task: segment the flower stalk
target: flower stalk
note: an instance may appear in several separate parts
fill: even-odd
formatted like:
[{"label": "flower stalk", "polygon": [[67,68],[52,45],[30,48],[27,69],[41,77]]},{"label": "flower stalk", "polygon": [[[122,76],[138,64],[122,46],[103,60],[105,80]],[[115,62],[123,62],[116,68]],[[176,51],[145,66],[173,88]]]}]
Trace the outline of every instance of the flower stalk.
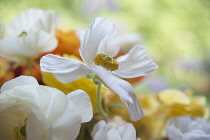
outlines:
[{"label": "flower stalk", "polygon": [[33,76],[33,71],[32,66],[33,65],[29,64],[27,66],[29,74],[29,76]]},{"label": "flower stalk", "polygon": [[102,84],[99,84],[98,83],[96,92],[97,96],[97,105],[99,113],[103,116],[104,120],[108,121],[106,120],[108,120],[108,116],[104,109],[103,104],[102,106],[101,93]]}]

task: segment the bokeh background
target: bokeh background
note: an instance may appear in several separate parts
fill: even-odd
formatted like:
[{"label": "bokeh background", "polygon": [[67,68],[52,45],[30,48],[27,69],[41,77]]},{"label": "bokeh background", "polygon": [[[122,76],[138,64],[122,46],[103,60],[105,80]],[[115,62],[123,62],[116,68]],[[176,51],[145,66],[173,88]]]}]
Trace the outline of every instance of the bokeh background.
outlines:
[{"label": "bokeh background", "polygon": [[87,27],[90,22],[94,17],[99,16],[110,18],[117,26],[120,34],[137,33],[141,35],[145,47],[151,56],[159,66],[159,68],[153,72],[151,76],[145,78],[135,86],[135,89],[144,94],[153,93],[157,93],[164,89],[173,88],[179,89],[184,91],[188,90],[192,90],[194,94],[204,95],[208,98],[208,102],[210,102],[210,26],[210,0],[171,0],[173,1],[167,0],[35,0],[0,0],[0,22],[7,25],[12,19],[22,11],[32,7],[55,10],[59,15],[58,28],[65,31],[78,29]]}]

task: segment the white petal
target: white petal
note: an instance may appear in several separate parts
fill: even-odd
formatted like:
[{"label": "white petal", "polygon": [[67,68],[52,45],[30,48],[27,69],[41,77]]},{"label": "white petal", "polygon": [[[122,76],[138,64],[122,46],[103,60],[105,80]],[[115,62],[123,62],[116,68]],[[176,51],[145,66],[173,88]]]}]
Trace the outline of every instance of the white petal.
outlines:
[{"label": "white petal", "polygon": [[[21,126],[26,116],[27,115],[25,111],[20,109],[20,106],[10,106],[12,107],[8,107],[4,109],[1,108],[0,111],[0,139],[3,140],[15,140],[14,135],[14,131],[15,127]],[[2,105],[1,103],[0,105]]]},{"label": "white petal", "polygon": [[28,76],[20,76],[16,78],[11,80],[4,83],[1,88],[1,92],[5,91],[6,90],[12,89],[17,86],[28,85],[32,85],[36,86],[39,85],[37,81],[34,77]]},{"label": "white petal", "polygon": [[153,70],[158,68],[158,67],[154,62],[147,54],[145,50],[142,46],[138,45],[135,45],[130,51],[130,52],[125,55],[120,57],[116,59],[119,64],[119,66],[118,70],[114,71],[113,73],[122,78],[132,78],[136,77],[149,75]]},{"label": "white petal", "polygon": [[210,140],[210,134],[207,134],[201,130],[197,129],[194,130],[190,132],[185,133],[184,138],[184,140]]},{"label": "white petal", "polygon": [[31,104],[32,105],[25,105],[24,100],[22,100],[22,105],[21,102],[12,105],[10,106],[5,107],[7,108],[2,108],[2,104],[1,103],[0,116],[0,139],[4,139],[13,140],[14,138],[14,132],[16,128],[18,134],[20,130],[18,132],[17,127],[20,129],[20,127],[25,125],[25,119],[27,119],[26,124],[26,128],[27,138],[31,140],[40,139],[42,139],[44,135],[45,126],[47,125],[46,119],[44,115],[40,109],[36,106]]},{"label": "white petal", "polygon": [[[37,94],[39,95],[40,105],[41,107],[41,104],[44,112],[45,112],[45,116],[46,116],[49,122],[52,122],[58,119],[61,115],[66,109],[68,105],[68,100],[65,95],[64,93],[63,93],[59,90],[55,88],[47,87],[43,86],[39,86],[38,88],[37,86]],[[45,95],[40,95],[43,94],[49,95],[48,98],[50,99],[40,99]]]},{"label": "white petal", "polygon": [[4,38],[5,32],[5,28],[4,24],[0,23],[0,39]]},{"label": "white petal", "polygon": [[28,115],[27,121],[26,124],[26,131],[27,139],[34,140],[40,139],[40,140],[44,138],[47,132],[46,128],[47,122],[46,118],[44,114],[41,109],[36,106],[31,106],[31,111]]},{"label": "white petal", "polygon": [[120,45],[120,52],[126,53],[130,51],[130,49],[132,49],[134,45],[138,44],[143,45],[143,41],[141,35],[137,33],[129,33],[131,34],[126,34],[120,37],[120,41],[119,39]]},{"label": "white petal", "polygon": [[84,39],[84,37],[86,33],[86,29],[84,28],[79,28],[81,29],[77,29],[75,32],[80,41],[80,48],[82,46]]},{"label": "white petal", "polygon": [[[115,128],[113,128],[109,130],[108,133],[108,140],[124,140],[122,139],[121,138],[118,132]],[[128,133],[126,130],[124,133]],[[129,140],[133,140],[131,139],[129,138]],[[126,140],[128,140],[127,138]]]},{"label": "white petal", "polygon": [[58,42],[53,35],[48,34],[47,32],[41,31],[40,32],[34,33],[28,33],[25,37],[25,39],[23,36],[23,48],[26,52],[27,50],[26,56],[39,56],[41,54],[52,51],[57,47]]},{"label": "white petal", "polygon": [[83,63],[80,62],[76,60],[64,58],[54,55],[50,54],[46,54],[48,55],[43,56],[40,61],[41,70],[45,72],[54,73],[55,77],[60,81],[64,83],[69,83],[77,79],[90,73],[91,72],[88,67],[88,66]]},{"label": "white petal", "polygon": [[32,8],[28,10],[21,13],[15,18],[12,20],[8,27],[8,28],[7,32],[8,36],[18,36],[23,32],[27,32],[32,31],[36,32],[41,30],[45,31],[49,33],[52,33],[55,28],[55,24],[56,16],[54,12],[52,11],[44,11],[40,9],[36,9]]},{"label": "white petal", "polygon": [[106,122],[103,120],[100,121],[95,124],[91,133],[92,138],[94,138],[94,137],[99,130],[105,128],[106,126]]},{"label": "white petal", "polygon": [[127,123],[121,126],[118,126],[117,129],[118,133],[119,131],[120,136],[122,139],[123,140],[129,140],[127,139],[132,140],[136,140],[136,131],[133,125],[129,123]]},{"label": "white petal", "polygon": [[23,42],[22,44],[22,39],[17,37],[7,37],[9,38],[0,39],[0,56],[8,59],[12,61],[19,62],[20,60],[19,61],[19,56],[21,56],[27,54],[23,48],[22,50]]},{"label": "white petal", "polygon": [[[116,31],[115,27],[109,19],[98,17],[93,20],[86,31],[86,33],[84,37],[84,41],[82,41],[82,44],[80,49],[80,53],[82,57],[85,62],[90,64],[94,64],[94,59],[96,56],[96,55],[100,53],[105,54],[112,56],[116,55],[118,53],[119,49],[119,45],[113,42],[115,38],[114,37],[116,33]],[[113,46],[114,45],[116,46]]]},{"label": "white petal", "polygon": [[10,37],[0,40],[0,56],[7,57],[8,59],[12,59],[21,57],[30,58],[36,58],[40,55],[47,52],[54,50],[57,46],[58,41],[51,35],[43,31],[39,31],[41,32],[33,33],[29,33],[20,37]]},{"label": "white petal", "polygon": [[74,102],[69,101],[68,103],[68,107],[66,108],[65,112],[63,112],[61,116],[53,123],[53,139],[51,140],[75,140],[79,133],[81,124],[81,118],[80,113],[76,107],[73,103]]},{"label": "white petal", "polygon": [[78,90],[74,91],[68,94],[67,96],[74,104],[76,106],[82,117],[82,122],[88,122],[92,119],[93,115],[93,111],[92,104],[88,95],[88,94],[81,90]]},{"label": "white petal", "polygon": [[138,100],[134,91],[131,85],[127,82],[117,77],[110,72],[104,68],[100,66],[97,66],[97,67],[93,69],[94,73],[98,75],[109,88],[110,88],[116,93],[120,96],[121,100],[125,103],[128,108],[130,114],[131,120],[136,121],[142,118],[143,116],[143,112]]},{"label": "white petal", "polygon": [[100,121],[94,125],[94,127],[91,133],[91,135],[93,139],[94,140],[107,140],[108,138],[107,132],[108,134],[107,130],[108,131],[106,127],[106,123],[103,119],[102,121]]}]

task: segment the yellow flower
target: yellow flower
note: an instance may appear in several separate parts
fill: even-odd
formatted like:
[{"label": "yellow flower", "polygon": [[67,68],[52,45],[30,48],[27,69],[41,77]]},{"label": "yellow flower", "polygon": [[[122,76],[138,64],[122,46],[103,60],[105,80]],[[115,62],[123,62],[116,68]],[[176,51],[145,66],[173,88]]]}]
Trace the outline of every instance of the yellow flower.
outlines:
[{"label": "yellow flower", "polygon": [[[144,117],[140,120],[136,122],[133,122],[137,132],[137,136],[141,138],[143,140],[151,140],[158,139],[164,136],[164,131],[166,123],[167,120],[171,117],[181,115],[188,114],[196,116],[204,117],[204,118],[208,117],[208,110],[206,100],[207,99],[203,96],[192,96],[191,92],[184,93],[178,90],[169,89],[171,90],[166,90],[159,93],[160,94],[141,95],[137,94],[138,100],[139,100],[144,112]],[[109,112],[110,117],[113,117],[114,115],[118,115],[123,117],[126,121],[130,121],[129,119],[129,115],[126,109],[118,108],[112,108],[113,104],[119,104],[123,105],[118,97],[114,94],[110,94],[110,95],[107,100],[106,104],[109,109],[110,113]]]},{"label": "yellow flower", "polygon": [[[45,84],[49,86],[54,87],[62,91],[66,94],[67,94],[75,90],[81,89],[82,90],[86,92],[90,97],[93,107],[93,112],[96,113],[97,111],[96,95],[96,91],[97,85],[94,84],[93,81],[88,79],[84,77],[78,79],[70,83],[66,84],[62,83],[63,82],[58,81],[52,73],[42,72],[42,79]],[[71,56],[66,54],[62,57],[73,59],[79,60],[80,59],[75,56]],[[105,95],[103,94],[106,90],[106,88],[105,87],[102,87],[102,95]]]},{"label": "yellow flower", "polygon": [[159,93],[157,97],[160,102],[164,106],[171,109],[171,111],[170,115],[172,116],[176,116],[186,114],[190,114],[195,116],[204,117],[208,114],[207,107],[204,106],[208,103],[206,103],[206,100],[204,96],[201,96],[193,97],[191,92],[186,93],[186,94],[180,91],[171,89],[172,90],[166,90],[160,93]]}]

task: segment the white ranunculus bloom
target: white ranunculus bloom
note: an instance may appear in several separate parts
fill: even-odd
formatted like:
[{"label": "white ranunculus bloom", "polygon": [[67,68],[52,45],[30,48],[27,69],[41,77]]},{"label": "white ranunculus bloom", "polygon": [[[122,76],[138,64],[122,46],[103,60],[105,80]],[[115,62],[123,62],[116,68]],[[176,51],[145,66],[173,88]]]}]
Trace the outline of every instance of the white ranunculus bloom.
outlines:
[{"label": "white ranunculus bloom", "polygon": [[168,120],[167,125],[166,131],[167,135],[170,140],[210,140],[210,122],[206,121],[201,118],[193,116],[185,115],[184,116],[174,117]]},{"label": "white ranunculus bloom", "polygon": [[0,56],[4,57],[21,65],[31,65],[32,61],[40,56],[41,54],[49,52],[54,50],[57,46],[58,42],[54,35],[56,19],[56,14],[52,11],[44,11],[40,9],[29,9],[28,11],[24,12],[23,12],[18,16],[12,20],[8,27],[7,32],[7,37],[0,40]]},{"label": "white ranunculus bloom", "polygon": [[106,122],[102,120],[95,124],[95,125],[92,131],[91,135],[93,139],[94,140],[136,140],[136,131],[133,125],[129,123],[126,123],[122,125],[115,125],[114,123],[110,123],[106,124]]},{"label": "white ranunculus bloom", "polygon": [[39,56],[44,53],[49,52],[55,49],[57,45],[57,40],[51,35],[43,31],[39,31],[41,32],[33,33],[27,33],[27,35],[24,35],[20,37],[8,37],[0,40],[0,56],[4,57],[10,60],[18,63],[22,65],[26,65],[30,63]]},{"label": "white ranunculus bloom", "polygon": [[80,130],[81,123],[90,121],[92,117],[92,106],[88,95],[84,91],[78,90],[66,95],[60,91],[54,88],[39,85],[35,78],[28,76],[21,76],[3,84],[1,88],[0,99],[0,139],[3,140],[68,140],[75,140]]},{"label": "white ranunculus bloom", "polygon": [[126,55],[120,57],[115,60],[113,57],[118,53],[120,47],[116,39],[116,31],[115,27],[109,19],[99,17],[95,18],[89,26],[84,37],[80,50],[80,54],[83,59],[84,63],[75,60],[63,58],[55,55],[49,54],[43,57],[40,62],[42,72],[43,71],[53,73],[58,80],[64,83],[69,83],[81,77],[91,73],[94,73],[99,76],[102,81],[110,88],[119,95],[121,99],[127,106],[129,110],[131,118],[134,121],[138,120],[143,117],[143,112],[140,106],[134,91],[131,85],[127,82],[120,78],[130,78],[148,75],[151,72],[158,67],[153,61],[147,54],[143,47],[139,45],[134,46]]},{"label": "white ranunculus bloom", "polygon": [[12,20],[8,27],[7,34],[9,36],[19,36],[24,32],[28,33],[29,32],[37,32],[41,31],[41,30],[51,34],[54,34],[57,22],[57,16],[55,12],[50,10],[47,10],[45,11],[41,9],[36,8],[32,8],[28,10],[20,13],[19,15]]},{"label": "white ranunculus bloom", "polygon": [[4,38],[5,32],[5,28],[4,24],[0,23],[0,39]]}]

